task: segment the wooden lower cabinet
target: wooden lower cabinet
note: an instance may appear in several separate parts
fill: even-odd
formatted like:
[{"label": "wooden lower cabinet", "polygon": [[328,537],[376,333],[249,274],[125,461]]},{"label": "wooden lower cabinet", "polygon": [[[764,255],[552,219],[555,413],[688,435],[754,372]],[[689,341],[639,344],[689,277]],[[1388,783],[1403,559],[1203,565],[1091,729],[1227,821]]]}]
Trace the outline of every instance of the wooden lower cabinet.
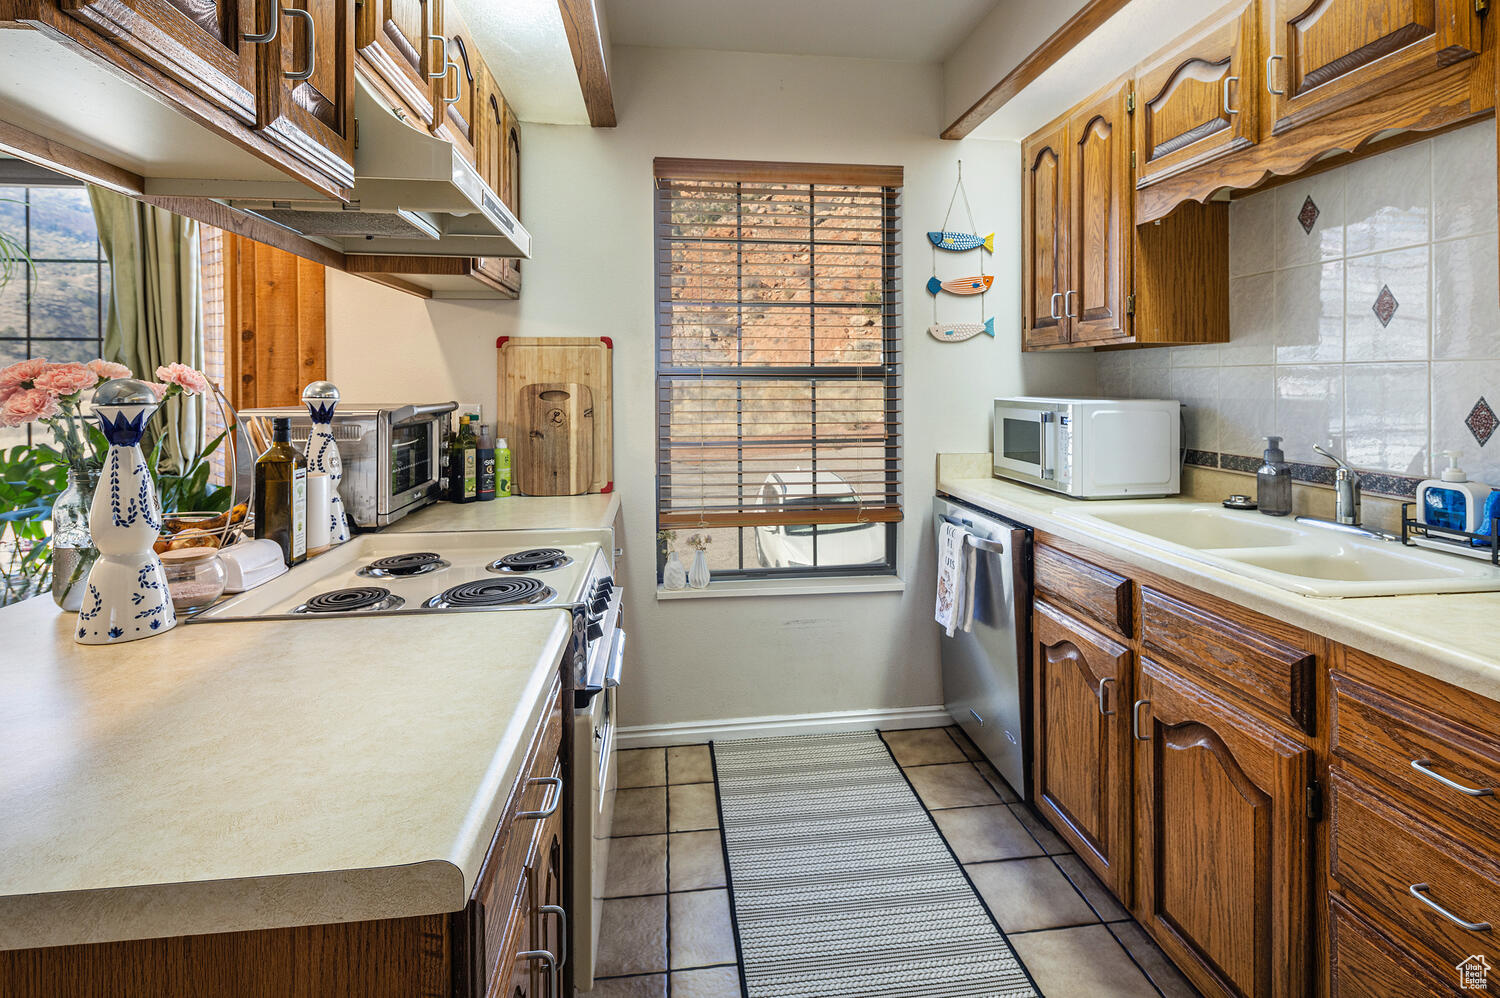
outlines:
[{"label": "wooden lower cabinet", "polygon": [[1034,624],[1034,786],[1037,806],[1098,876],[1118,894],[1126,894],[1131,846],[1129,802],[1130,756],[1127,705],[1130,701],[1131,653],[1126,646],[1047,603],[1035,603]]},{"label": "wooden lower cabinet", "polygon": [[1415,965],[1402,948],[1371,923],[1337,899],[1330,902],[1331,962],[1331,998],[1432,998],[1436,996],[1458,996],[1459,992],[1443,984]]},{"label": "wooden lower cabinet", "polygon": [[1189,679],[1148,658],[1141,662],[1138,709],[1137,830],[1140,853],[1139,914],[1167,953],[1206,995],[1299,996],[1308,992],[1311,978],[1308,956],[1312,853],[1307,801],[1314,753],[1300,742],[1252,720]]}]

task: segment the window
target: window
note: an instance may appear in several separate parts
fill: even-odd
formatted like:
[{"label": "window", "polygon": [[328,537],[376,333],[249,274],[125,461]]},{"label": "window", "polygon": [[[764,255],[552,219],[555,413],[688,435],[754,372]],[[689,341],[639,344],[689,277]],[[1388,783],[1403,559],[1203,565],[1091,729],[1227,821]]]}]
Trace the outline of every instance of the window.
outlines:
[{"label": "window", "polygon": [[[225,335],[226,311],[225,235],[222,230],[199,223],[200,279],[203,327],[203,371],[210,381],[221,386],[227,395],[232,391],[232,386],[225,383],[227,376],[227,361]],[[226,429],[224,414],[216,400],[211,398],[206,401],[205,410],[204,443],[211,441]],[[226,483],[226,460],[228,449],[227,442],[215,450],[209,459],[212,481],[219,484]]]},{"label": "window", "polygon": [[[34,266],[18,265],[9,283],[0,292],[0,368],[30,357],[44,357],[54,362],[86,361],[100,356],[109,289],[108,264],[104,262],[87,190],[70,180],[12,160],[29,175],[24,183],[0,184],[0,228],[24,246]],[[31,442],[31,427],[0,429],[0,450]]]},{"label": "window", "polygon": [[902,169],[890,167],[656,159],[658,526],[672,535],[670,548],[690,555],[689,535],[707,536],[709,563],[716,575],[769,577],[893,573],[900,506],[900,378],[899,211]]}]

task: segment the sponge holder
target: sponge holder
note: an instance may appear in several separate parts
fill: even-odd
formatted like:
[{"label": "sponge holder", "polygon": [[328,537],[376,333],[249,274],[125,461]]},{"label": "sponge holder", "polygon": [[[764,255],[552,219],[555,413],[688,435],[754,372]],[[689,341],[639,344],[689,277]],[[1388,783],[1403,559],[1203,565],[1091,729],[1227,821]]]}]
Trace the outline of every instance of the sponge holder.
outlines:
[{"label": "sponge holder", "polygon": [[[1491,518],[1489,534],[1474,533],[1427,524],[1409,515],[1417,503],[1403,501],[1401,519],[1401,542],[1408,546],[1420,546],[1470,557],[1489,560],[1491,564],[1500,567],[1500,516]],[[1483,546],[1474,546],[1473,541],[1483,541]],[[1420,544],[1420,540],[1426,540],[1433,543]]]}]

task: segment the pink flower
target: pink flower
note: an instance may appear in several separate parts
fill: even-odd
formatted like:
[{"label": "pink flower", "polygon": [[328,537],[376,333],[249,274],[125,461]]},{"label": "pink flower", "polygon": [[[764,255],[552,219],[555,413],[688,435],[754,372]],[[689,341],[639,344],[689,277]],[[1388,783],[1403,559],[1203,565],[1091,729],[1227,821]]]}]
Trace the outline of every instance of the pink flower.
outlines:
[{"label": "pink flower", "polygon": [[38,388],[16,390],[0,406],[0,426],[17,427],[41,419],[48,419],[59,415],[60,407],[56,397],[48,391]]},{"label": "pink flower", "polygon": [[17,362],[5,368],[0,370],[0,388],[15,388],[41,374],[48,367],[48,362],[43,358],[34,358]]},{"label": "pink flower", "polygon": [[177,385],[189,394],[196,395],[206,394],[210,389],[210,383],[204,374],[181,363],[175,363],[157,368],[156,376],[164,382]]},{"label": "pink flower", "polygon": [[88,362],[86,366],[96,374],[100,380],[109,380],[133,377],[132,373],[129,368],[124,365],[100,359],[96,359]]},{"label": "pink flower", "polygon": [[84,364],[74,362],[48,365],[42,372],[34,377],[33,384],[35,388],[44,390],[58,396],[68,396],[87,388],[93,388],[98,382],[99,378],[96,372]]},{"label": "pink flower", "polygon": [[164,397],[170,386],[167,384],[159,382],[145,382],[148,386],[155,394],[159,402]]}]

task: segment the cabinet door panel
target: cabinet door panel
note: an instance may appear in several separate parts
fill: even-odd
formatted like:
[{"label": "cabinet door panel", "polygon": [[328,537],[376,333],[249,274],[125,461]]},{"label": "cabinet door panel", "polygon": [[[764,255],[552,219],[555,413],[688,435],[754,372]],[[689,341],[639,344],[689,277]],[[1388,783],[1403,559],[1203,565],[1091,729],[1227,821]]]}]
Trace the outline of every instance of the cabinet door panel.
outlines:
[{"label": "cabinet door panel", "polygon": [[444,74],[438,81],[434,96],[434,131],[452,142],[457,150],[472,162],[477,162],[479,118],[483,105],[484,67],[470,33],[453,8],[444,8],[441,32],[443,36]]},{"label": "cabinet door panel", "polygon": [[1034,729],[1036,741],[1034,785],[1039,808],[1115,892],[1123,893],[1128,880],[1123,871],[1130,855],[1128,814],[1129,760],[1122,706],[1129,702],[1129,649],[1044,602],[1035,603]]},{"label": "cabinet door panel", "polygon": [[262,69],[263,128],[277,142],[342,185],[353,185],[354,22],[352,6],[343,0],[282,0],[282,28],[269,48]]},{"label": "cabinet door panel", "polygon": [[1245,0],[1180,50],[1140,71],[1136,84],[1137,108],[1134,117],[1138,171],[1138,188],[1255,143],[1258,136],[1260,72],[1256,43],[1257,0]]},{"label": "cabinet door panel", "polygon": [[257,4],[252,0],[237,3],[232,0],[62,0],[61,10],[96,29],[119,47],[180,82],[189,89],[248,124],[256,124],[258,111],[256,97],[257,45],[243,40],[243,35],[269,29],[274,5],[266,3],[256,24]]},{"label": "cabinet door panel", "polygon": [[1157,663],[1143,659],[1140,689],[1143,715],[1137,774],[1142,920],[1172,958],[1205,994],[1289,997],[1305,994],[1309,978],[1306,939],[1310,901],[1311,848],[1305,802],[1312,752],[1254,721]]},{"label": "cabinet door panel", "polygon": [[1481,27],[1472,0],[1270,0],[1267,37],[1276,65],[1270,69],[1266,84],[1270,98],[1275,133],[1374,95],[1479,52]]},{"label": "cabinet door panel", "polygon": [[1130,141],[1125,89],[1075,113],[1069,124],[1068,206],[1070,211],[1067,244],[1069,252],[1069,278],[1064,297],[1064,311],[1070,319],[1070,341],[1077,343],[1118,339],[1128,335],[1125,307],[1130,183],[1129,152]]},{"label": "cabinet door panel", "polygon": [[1067,128],[1063,126],[1050,133],[1034,136],[1023,145],[1023,231],[1024,345],[1033,347],[1067,343],[1069,336],[1062,300],[1067,286],[1067,192],[1065,156],[1067,152]]},{"label": "cabinet door panel", "polygon": [[425,127],[433,123],[435,82],[432,75],[441,72],[439,44],[427,38],[434,25],[441,23],[442,0],[365,0],[359,8],[358,50],[365,62],[421,122]]}]

